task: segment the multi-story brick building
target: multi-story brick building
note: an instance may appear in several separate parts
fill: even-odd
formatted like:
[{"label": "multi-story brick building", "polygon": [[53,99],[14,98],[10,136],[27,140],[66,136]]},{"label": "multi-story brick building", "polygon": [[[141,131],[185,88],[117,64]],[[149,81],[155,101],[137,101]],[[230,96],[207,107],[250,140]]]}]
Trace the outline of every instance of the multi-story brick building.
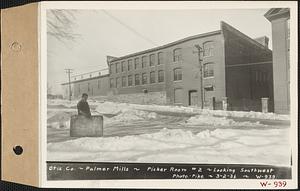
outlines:
[{"label": "multi-story brick building", "polygon": [[271,8],[264,16],[271,22],[272,26],[272,32],[273,54],[273,63],[274,89],[274,108],[275,112],[280,113],[289,113],[290,111],[290,67],[289,60],[290,56],[289,52],[290,48],[290,26],[289,28],[290,22],[290,12],[289,8]]},{"label": "multi-story brick building", "polygon": [[[238,110],[259,110],[262,97],[269,97],[272,104],[273,97],[272,74],[272,52],[267,48],[268,40],[266,37],[254,40],[245,35],[224,22],[221,22],[221,30],[211,32],[193,36],[151,49],[116,58],[110,58],[108,61],[110,71],[109,82],[110,95],[117,96],[120,101],[166,104],[191,105],[196,105],[201,106],[203,101],[204,107],[221,107],[222,100],[227,97],[232,108]],[[200,47],[202,51],[198,55],[198,49],[195,47]],[[200,62],[202,66],[202,76],[200,72]]]},{"label": "multi-story brick building", "polygon": [[[98,95],[95,90],[98,87],[96,81],[101,78],[103,82],[107,81],[107,85],[102,85],[99,91],[102,95],[107,94],[109,99],[117,100],[122,102],[163,104],[190,105],[204,106],[204,108],[222,108],[222,100],[227,99],[231,110],[261,110],[261,97],[268,97],[272,106],[273,98],[272,51],[268,49],[268,38],[264,37],[254,40],[224,22],[221,22],[221,29],[216,31],[210,32],[189,37],[158,47],[124,56],[118,57],[108,57],[107,62],[109,69],[109,75],[95,77],[95,78],[73,81],[72,83],[74,97],[78,97],[84,92],[88,93],[92,96]],[[202,68],[202,75],[200,71]]]}]

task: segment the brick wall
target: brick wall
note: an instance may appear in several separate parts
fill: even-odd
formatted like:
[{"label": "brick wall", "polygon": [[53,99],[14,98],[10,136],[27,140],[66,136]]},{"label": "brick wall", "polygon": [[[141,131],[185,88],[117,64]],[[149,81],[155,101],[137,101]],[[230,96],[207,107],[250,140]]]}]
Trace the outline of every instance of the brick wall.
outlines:
[{"label": "brick wall", "polygon": [[165,105],[167,102],[166,96],[166,92],[164,91],[160,92],[156,92],[142,93],[122,94],[119,94],[115,95],[111,94],[110,96],[107,96],[106,100],[110,101],[127,103],[144,104],[150,104]]}]

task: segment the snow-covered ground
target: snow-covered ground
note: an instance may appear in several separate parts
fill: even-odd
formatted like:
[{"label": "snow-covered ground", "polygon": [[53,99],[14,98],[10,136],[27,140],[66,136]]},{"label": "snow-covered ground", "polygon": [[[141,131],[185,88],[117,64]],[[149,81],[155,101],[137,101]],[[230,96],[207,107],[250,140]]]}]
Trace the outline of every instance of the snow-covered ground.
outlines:
[{"label": "snow-covered ground", "polygon": [[180,162],[203,163],[246,163],[282,165],[290,165],[289,116],[270,113],[226,111],[218,111],[202,110],[198,108],[183,107],[177,106],[144,105],[121,103],[89,101],[93,114],[104,114],[104,137],[94,138],[69,138],[69,122],[70,116],[76,114],[76,101],[54,100],[48,100],[47,130],[48,134],[47,156],[48,160],[73,161],[99,161],[144,162]]}]

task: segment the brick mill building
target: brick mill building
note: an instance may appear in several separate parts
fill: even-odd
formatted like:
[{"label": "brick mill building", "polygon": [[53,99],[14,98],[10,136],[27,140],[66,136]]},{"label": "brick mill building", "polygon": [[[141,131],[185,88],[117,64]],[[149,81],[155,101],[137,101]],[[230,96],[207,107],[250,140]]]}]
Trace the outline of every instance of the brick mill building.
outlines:
[{"label": "brick mill building", "polygon": [[78,87],[82,88],[93,84],[93,90],[97,86],[96,81],[100,79],[107,82],[107,86],[103,86],[102,94],[106,93],[109,99],[125,102],[151,104],[158,104],[181,105],[187,106],[191,105],[208,108],[222,109],[222,101],[227,99],[229,104],[229,109],[236,110],[261,110],[261,97],[269,97],[270,107],[272,111],[273,95],[272,52],[268,47],[268,37],[262,37],[254,40],[242,33],[225,22],[221,22],[220,30],[197,35],[185,38],[165,45],[150,49],[119,57],[108,57],[107,62],[109,69],[109,74],[104,76],[99,76],[92,79],[80,80],[76,80],[72,82],[74,97],[80,96],[83,92],[78,90]]}]

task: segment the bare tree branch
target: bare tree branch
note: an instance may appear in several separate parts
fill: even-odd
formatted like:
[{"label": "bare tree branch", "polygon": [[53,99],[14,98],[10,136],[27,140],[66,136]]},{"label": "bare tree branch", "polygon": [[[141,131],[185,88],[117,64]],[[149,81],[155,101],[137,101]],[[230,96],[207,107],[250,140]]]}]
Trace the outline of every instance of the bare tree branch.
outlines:
[{"label": "bare tree branch", "polygon": [[65,43],[69,41],[71,42],[75,42],[80,36],[80,34],[77,34],[73,32],[74,27],[76,24],[76,18],[75,13],[78,11],[74,10],[64,10],[55,9],[51,10],[47,10],[47,34],[55,38],[60,41],[60,42]]}]

